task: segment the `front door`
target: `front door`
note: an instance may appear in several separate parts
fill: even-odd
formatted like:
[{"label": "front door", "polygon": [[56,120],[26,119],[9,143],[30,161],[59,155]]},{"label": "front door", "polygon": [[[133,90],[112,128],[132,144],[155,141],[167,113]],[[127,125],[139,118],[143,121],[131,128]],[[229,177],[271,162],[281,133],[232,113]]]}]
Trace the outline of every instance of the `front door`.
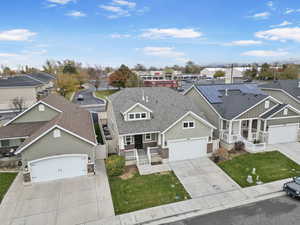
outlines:
[{"label": "front door", "polygon": [[143,149],[143,136],[141,135],[136,135],[134,136],[135,144],[135,148],[138,149]]}]

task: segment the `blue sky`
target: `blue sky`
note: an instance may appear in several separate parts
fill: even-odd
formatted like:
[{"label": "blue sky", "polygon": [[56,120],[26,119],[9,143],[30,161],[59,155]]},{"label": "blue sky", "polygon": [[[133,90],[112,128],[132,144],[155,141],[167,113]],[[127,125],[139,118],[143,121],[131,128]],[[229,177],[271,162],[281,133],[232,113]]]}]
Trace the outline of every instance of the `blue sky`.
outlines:
[{"label": "blue sky", "polygon": [[117,66],[123,63],[132,66],[138,63],[148,65],[161,66],[178,64],[182,66],[188,59],[200,64],[241,62],[242,63],[271,61],[293,59],[300,59],[300,3],[295,0],[276,0],[272,1],[256,0],[187,0],[64,0],[3,0],[0,9],[0,64],[14,66],[27,64],[35,66],[40,66],[48,59],[60,60],[65,59],[73,59],[92,65],[108,65]]}]

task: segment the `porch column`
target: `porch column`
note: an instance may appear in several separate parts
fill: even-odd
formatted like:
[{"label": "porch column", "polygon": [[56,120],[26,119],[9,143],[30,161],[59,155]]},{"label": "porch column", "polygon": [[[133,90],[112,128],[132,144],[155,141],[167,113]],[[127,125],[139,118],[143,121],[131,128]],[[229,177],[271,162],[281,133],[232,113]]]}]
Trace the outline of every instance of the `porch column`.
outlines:
[{"label": "porch column", "polygon": [[239,136],[243,136],[242,133],[242,120],[239,120],[239,125],[238,132]]},{"label": "porch column", "polygon": [[124,150],[125,149],[124,142],[124,137],[123,136],[119,136],[119,148],[120,150]]},{"label": "porch column", "polygon": [[256,136],[257,134],[257,139],[260,139],[260,133],[261,121],[259,118],[257,121],[257,132]]},{"label": "porch column", "polygon": [[247,120],[249,121],[248,128],[248,140],[251,141],[252,141],[252,119],[249,119],[251,120]]},{"label": "porch column", "polygon": [[158,135],[158,145],[162,145],[161,138],[161,134],[160,133],[156,134]]},{"label": "porch column", "polygon": [[231,143],[232,141],[232,121],[230,120],[231,121],[227,121],[229,122],[228,133],[228,142]]}]

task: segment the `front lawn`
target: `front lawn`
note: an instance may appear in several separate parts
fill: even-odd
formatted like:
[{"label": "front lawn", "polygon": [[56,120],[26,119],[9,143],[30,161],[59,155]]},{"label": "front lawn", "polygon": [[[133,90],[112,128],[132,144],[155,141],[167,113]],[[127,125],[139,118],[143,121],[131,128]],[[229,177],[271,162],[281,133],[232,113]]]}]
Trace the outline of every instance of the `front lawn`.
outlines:
[{"label": "front lawn", "polygon": [[17,174],[18,173],[0,173],[0,204],[2,200],[3,199],[5,194],[9,188],[11,184],[15,178]]},{"label": "front lawn", "polygon": [[[265,183],[297,176],[300,176],[300,166],[296,163],[277,151],[269,152],[241,155],[236,157],[231,160],[224,161],[218,164],[226,173],[242,187],[246,187],[256,185],[257,177],[259,175],[258,181]],[[247,176],[252,175],[254,183],[247,183]],[[252,174],[254,167],[256,170],[255,174]]]},{"label": "front lawn", "polygon": [[96,90],[95,95],[100,98],[105,99],[109,96],[117,92],[119,90],[100,90],[102,91],[97,91]]},{"label": "front lawn", "polygon": [[121,214],[147,208],[161,205],[184,200],[190,198],[189,194],[185,190],[176,176],[171,172],[141,176],[136,172],[134,172],[133,176],[110,177],[109,179],[113,202],[116,214]]}]

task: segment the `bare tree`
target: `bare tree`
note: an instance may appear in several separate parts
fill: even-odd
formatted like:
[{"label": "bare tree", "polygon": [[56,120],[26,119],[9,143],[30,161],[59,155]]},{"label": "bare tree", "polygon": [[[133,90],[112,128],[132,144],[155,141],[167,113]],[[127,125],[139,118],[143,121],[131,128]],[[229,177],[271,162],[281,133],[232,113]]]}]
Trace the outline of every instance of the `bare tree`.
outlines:
[{"label": "bare tree", "polygon": [[17,112],[19,113],[22,112],[25,107],[25,103],[23,98],[21,97],[16,97],[12,100],[12,104],[14,108],[16,111]]}]

